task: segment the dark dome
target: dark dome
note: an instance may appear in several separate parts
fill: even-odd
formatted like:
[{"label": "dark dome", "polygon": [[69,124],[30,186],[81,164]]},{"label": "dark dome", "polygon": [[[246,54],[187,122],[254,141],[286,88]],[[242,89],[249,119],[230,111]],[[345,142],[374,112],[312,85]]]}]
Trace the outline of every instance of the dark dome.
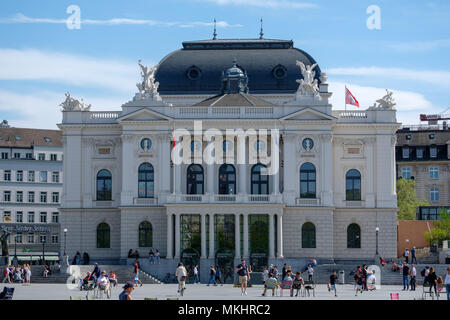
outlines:
[{"label": "dark dome", "polygon": [[[303,51],[293,47],[293,41],[284,40],[252,39],[233,39],[231,40],[208,40],[183,42],[183,49],[174,51],[161,60],[155,76],[159,84],[159,93],[163,95],[178,94],[218,94],[221,90],[221,77],[224,72],[246,73],[248,77],[248,84],[249,92],[253,94],[264,93],[294,93],[298,87],[297,79],[303,79],[300,69],[296,64],[297,59],[307,65],[317,63],[310,55]],[[314,70],[320,84],[320,69],[317,65]],[[235,58],[237,62],[236,70],[230,66]]]}]

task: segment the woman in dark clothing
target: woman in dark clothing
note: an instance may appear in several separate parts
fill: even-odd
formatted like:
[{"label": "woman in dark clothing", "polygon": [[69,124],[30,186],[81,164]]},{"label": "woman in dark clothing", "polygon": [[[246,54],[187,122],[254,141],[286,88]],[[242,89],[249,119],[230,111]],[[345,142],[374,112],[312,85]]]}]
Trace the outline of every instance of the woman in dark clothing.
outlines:
[{"label": "woman in dark clothing", "polygon": [[432,292],[432,288],[434,288],[435,293],[437,296],[437,287],[436,289],[437,281],[437,277],[434,268],[431,267],[430,270],[429,274],[427,278],[427,280],[430,286],[430,296]]}]

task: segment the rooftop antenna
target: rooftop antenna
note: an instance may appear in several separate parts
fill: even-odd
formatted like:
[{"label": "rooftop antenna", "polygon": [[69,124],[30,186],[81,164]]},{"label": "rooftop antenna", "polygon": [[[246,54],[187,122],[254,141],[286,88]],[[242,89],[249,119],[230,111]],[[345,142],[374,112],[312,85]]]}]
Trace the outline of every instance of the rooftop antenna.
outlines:
[{"label": "rooftop antenna", "polygon": [[263,20],[261,17],[260,22],[260,26],[261,24],[260,29],[260,35],[259,39],[263,39],[263,34],[264,36],[263,29]]},{"label": "rooftop antenna", "polygon": [[217,39],[216,24],[216,20],[214,17],[214,27],[213,40],[216,40]]}]

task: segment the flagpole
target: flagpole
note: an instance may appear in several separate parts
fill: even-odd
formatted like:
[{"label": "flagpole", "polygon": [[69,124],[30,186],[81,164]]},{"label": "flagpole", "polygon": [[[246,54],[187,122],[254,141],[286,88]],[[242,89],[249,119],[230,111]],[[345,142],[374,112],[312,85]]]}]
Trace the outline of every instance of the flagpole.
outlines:
[{"label": "flagpole", "polygon": [[345,96],[345,112],[346,110],[346,104],[347,106],[346,102],[347,98],[346,100],[347,94],[347,88],[345,84],[345,93],[344,98]]}]

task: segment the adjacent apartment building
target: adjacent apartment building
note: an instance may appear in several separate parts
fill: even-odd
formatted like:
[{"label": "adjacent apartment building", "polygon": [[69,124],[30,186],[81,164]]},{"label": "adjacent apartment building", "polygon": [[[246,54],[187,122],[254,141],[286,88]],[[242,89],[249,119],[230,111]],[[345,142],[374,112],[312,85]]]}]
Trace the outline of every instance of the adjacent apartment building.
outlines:
[{"label": "adjacent apartment building", "polygon": [[16,254],[19,261],[39,261],[44,253],[46,261],[57,260],[60,244],[59,209],[61,197],[63,173],[62,166],[63,155],[62,144],[62,133],[58,130],[46,130],[10,127],[4,121],[0,127],[0,233],[9,232],[9,254],[11,258]]},{"label": "adjacent apartment building", "polygon": [[450,207],[450,128],[445,124],[442,125],[429,125],[403,126],[397,133],[396,159],[397,169],[397,177],[402,177],[406,179],[414,179],[416,183],[416,190],[418,198],[425,199],[429,202],[430,206],[418,208],[417,219],[422,220],[434,220],[440,218],[439,212],[439,208],[445,207],[449,211]]}]

